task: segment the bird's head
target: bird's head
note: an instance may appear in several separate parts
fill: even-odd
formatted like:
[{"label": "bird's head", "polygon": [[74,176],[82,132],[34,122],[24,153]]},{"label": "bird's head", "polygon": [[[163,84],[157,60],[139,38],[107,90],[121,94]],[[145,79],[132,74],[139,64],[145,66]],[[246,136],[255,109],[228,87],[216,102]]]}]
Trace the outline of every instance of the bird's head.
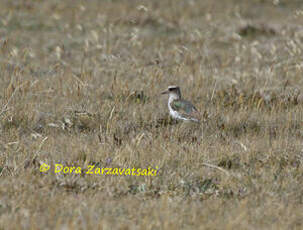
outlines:
[{"label": "bird's head", "polygon": [[160,94],[169,94],[170,98],[172,96],[176,98],[176,99],[180,99],[181,98],[181,94],[180,87],[178,86],[168,86],[167,90],[164,91]]}]

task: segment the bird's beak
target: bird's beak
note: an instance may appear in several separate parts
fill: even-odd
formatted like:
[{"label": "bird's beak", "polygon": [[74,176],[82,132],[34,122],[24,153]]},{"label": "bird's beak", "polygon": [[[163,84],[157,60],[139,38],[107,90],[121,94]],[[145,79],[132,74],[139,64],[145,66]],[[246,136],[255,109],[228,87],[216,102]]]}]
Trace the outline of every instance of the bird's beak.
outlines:
[{"label": "bird's beak", "polygon": [[166,90],[162,92],[160,93],[162,94],[168,94],[169,92],[170,91]]}]

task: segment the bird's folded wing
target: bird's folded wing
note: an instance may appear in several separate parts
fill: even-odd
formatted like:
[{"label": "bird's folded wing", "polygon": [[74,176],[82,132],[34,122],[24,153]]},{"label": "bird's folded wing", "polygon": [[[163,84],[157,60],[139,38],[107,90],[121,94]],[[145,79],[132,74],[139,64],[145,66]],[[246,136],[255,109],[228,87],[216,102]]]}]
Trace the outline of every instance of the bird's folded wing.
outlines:
[{"label": "bird's folded wing", "polygon": [[183,100],[175,100],[171,102],[171,108],[178,112],[181,116],[185,118],[190,119],[194,118],[195,119],[200,120],[200,114],[199,112],[191,102]]}]

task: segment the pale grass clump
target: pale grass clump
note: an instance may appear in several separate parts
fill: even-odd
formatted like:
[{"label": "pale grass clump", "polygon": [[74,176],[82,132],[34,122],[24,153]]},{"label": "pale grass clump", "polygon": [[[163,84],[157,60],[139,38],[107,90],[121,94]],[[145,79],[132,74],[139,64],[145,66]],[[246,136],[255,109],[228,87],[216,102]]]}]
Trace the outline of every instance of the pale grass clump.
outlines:
[{"label": "pale grass clump", "polygon": [[[0,6],[0,176],[0,226],[4,229],[74,228],[79,229],[198,229],[301,229],[303,192],[302,100],[302,32],[300,26],[302,15],[290,16],[298,11],[294,3],[285,3],[279,8],[270,1],[249,1],[233,2],[193,1],[176,2],[165,1],[91,1],[87,2],[63,1],[1,1]],[[184,97],[194,103],[204,117],[201,124],[176,122],[168,116],[167,97],[159,95],[162,90],[172,84],[181,86]],[[90,166],[114,168],[157,168],[157,176],[88,175],[84,173]],[[55,164],[80,167],[84,170],[81,174],[54,173]],[[50,164],[51,170],[45,173],[39,172],[42,164]]]}]

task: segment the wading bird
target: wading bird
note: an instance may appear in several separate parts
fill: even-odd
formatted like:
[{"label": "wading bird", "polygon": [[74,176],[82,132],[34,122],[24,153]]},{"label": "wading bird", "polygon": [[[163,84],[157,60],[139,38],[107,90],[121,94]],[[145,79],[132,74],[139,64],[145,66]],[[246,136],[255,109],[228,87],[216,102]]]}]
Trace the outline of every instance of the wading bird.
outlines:
[{"label": "wading bird", "polygon": [[178,86],[169,86],[167,90],[163,91],[162,94],[169,94],[168,105],[169,110],[170,114],[174,119],[183,120],[187,121],[200,122],[200,118],[199,120],[200,115],[198,111],[193,104],[189,101],[182,99],[181,94],[180,87]]}]

